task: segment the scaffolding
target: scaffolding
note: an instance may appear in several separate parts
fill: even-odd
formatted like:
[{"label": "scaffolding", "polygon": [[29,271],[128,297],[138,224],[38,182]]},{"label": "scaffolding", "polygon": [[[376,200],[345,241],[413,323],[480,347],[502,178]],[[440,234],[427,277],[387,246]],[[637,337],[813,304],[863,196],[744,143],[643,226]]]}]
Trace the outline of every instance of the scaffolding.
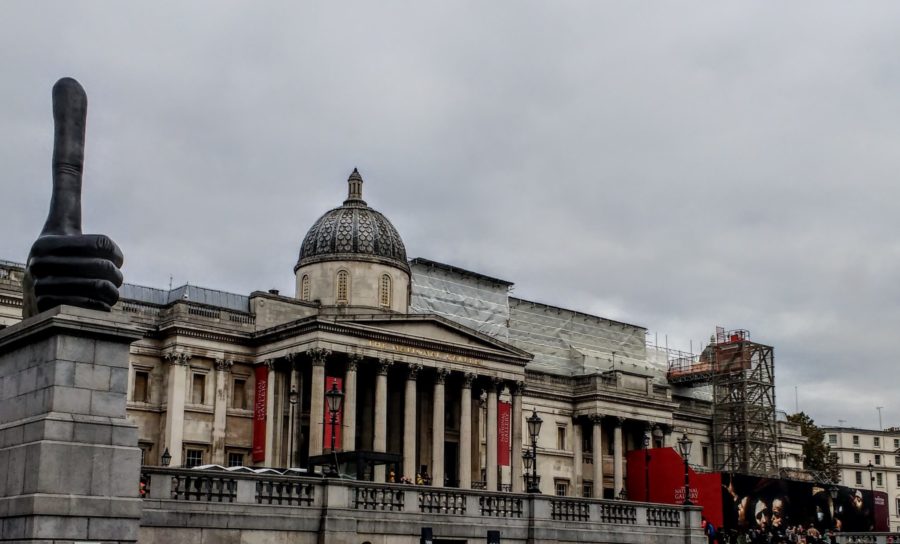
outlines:
[{"label": "scaffolding", "polygon": [[669,361],[668,378],[671,383],[687,385],[711,385],[713,394],[713,441],[714,461],[716,470],[763,476],[774,476],[778,475],[773,348],[750,340],[749,331],[739,329],[726,332],[723,328],[717,326],[716,335],[710,339],[710,343],[699,356],[679,357]]}]

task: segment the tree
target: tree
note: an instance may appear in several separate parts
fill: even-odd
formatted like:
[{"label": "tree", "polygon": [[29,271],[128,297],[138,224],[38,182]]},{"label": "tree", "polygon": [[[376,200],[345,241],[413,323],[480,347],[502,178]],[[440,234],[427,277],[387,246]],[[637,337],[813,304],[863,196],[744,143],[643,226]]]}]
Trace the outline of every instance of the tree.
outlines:
[{"label": "tree", "polygon": [[800,425],[802,435],[807,438],[803,446],[804,466],[806,470],[818,472],[833,483],[840,483],[840,471],[836,457],[831,454],[830,448],[825,441],[825,433],[817,426],[812,418],[803,412],[786,416],[788,421]]}]

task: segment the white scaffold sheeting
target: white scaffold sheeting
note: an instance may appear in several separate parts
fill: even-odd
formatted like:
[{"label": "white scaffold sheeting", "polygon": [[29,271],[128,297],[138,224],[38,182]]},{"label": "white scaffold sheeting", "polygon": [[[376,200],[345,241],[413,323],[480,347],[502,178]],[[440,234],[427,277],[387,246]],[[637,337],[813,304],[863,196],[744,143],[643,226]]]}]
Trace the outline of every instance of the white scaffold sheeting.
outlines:
[{"label": "white scaffold sheeting", "polygon": [[665,373],[665,367],[647,361],[644,328],[608,320],[573,311],[514,298],[509,298],[509,343],[536,355],[527,367],[535,370],[562,375],[582,375],[616,369],[652,376]]},{"label": "white scaffold sheeting", "polygon": [[508,339],[507,322],[509,318],[508,295],[508,286],[504,284],[496,284],[460,273],[429,266],[412,265],[412,287],[410,307],[410,313],[423,313],[440,315],[477,331],[504,341]]}]

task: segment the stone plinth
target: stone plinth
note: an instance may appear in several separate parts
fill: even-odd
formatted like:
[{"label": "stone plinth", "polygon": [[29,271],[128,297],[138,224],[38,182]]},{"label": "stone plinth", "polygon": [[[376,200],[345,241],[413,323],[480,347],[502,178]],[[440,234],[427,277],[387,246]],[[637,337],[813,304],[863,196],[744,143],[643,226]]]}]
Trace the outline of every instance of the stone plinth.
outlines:
[{"label": "stone plinth", "polygon": [[140,451],[137,447],[137,427],[127,420],[125,407],[128,378],[129,345],[142,334],[122,317],[63,305],[0,331],[0,541],[55,543],[79,541],[126,543],[137,540],[142,505],[139,497]]}]

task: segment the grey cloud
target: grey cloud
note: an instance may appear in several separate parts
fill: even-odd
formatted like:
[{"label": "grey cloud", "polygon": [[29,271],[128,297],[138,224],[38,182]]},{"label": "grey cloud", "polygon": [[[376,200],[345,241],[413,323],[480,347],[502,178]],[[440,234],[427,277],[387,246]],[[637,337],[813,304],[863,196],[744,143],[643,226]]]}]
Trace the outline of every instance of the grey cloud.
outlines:
[{"label": "grey cloud", "polygon": [[[41,4],[7,3],[0,26],[0,164],[5,165],[0,258],[21,260],[43,221],[49,195],[50,87],[59,76],[75,75],[90,95],[84,227],[112,235],[126,251],[128,280],[161,287],[170,278],[240,292],[274,287],[293,293],[291,272],[303,233],[321,213],[343,200],[347,173],[355,166],[363,171],[366,199],[395,222],[413,256],[420,255],[515,281],[518,295],[641,324],[683,349],[706,338],[716,325],[750,328],[757,339],[776,346],[780,406],[793,410],[793,385],[799,385],[801,406],[820,422],[876,425],[874,405],[884,405],[885,423],[896,424],[900,413],[892,353],[900,259],[897,174],[900,170],[898,5],[874,2],[852,7],[840,3],[643,5],[589,2],[545,3],[378,3],[314,4],[233,2]],[[852,396],[844,406],[830,400]]]}]

